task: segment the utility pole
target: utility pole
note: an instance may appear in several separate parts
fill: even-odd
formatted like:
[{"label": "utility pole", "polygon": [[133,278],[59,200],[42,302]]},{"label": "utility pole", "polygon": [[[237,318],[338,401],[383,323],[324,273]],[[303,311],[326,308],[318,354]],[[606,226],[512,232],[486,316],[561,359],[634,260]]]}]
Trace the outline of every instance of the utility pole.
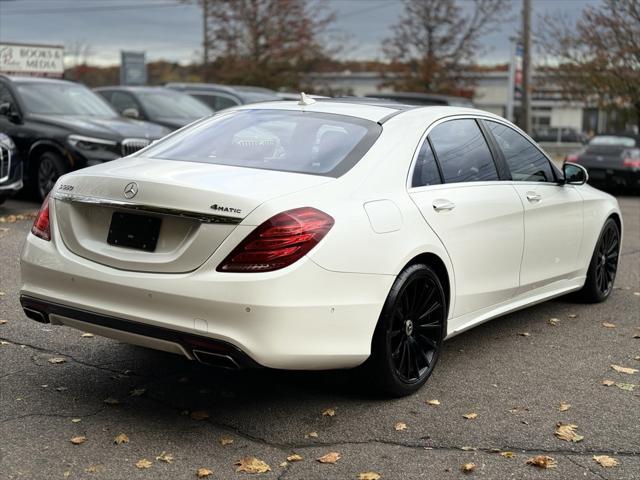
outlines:
[{"label": "utility pole", "polygon": [[209,59],[208,36],[208,0],[202,0],[203,14],[203,78],[205,82],[209,82]]},{"label": "utility pole", "polygon": [[526,133],[531,134],[532,127],[531,122],[531,0],[523,0],[523,65],[523,77],[522,88],[523,86],[522,105],[523,115],[522,128]]}]

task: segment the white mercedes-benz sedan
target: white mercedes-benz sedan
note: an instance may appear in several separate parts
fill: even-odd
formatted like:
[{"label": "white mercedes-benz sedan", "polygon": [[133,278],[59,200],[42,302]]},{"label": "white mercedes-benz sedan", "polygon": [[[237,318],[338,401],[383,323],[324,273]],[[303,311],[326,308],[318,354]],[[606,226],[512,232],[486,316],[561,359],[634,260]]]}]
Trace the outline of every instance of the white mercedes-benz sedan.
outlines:
[{"label": "white mercedes-benz sedan", "polygon": [[227,368],[258,366],[282,369],[339,369],[363,365],[381,389],[395,396],[413,393],[428,379],[439,357],[443,340],[500,315],[570,292],[591,303],[606,300],[613,288],[622,234],[621,215],[615,198],[586,185],[587,172],[578,165],[566,164],[561,172],[527,135],[500,117],[479,110],[450,107],[413,107],[367,99],[308,99],[303,95],[301,101],[277,102],[237,107],[198,121],[125,158],[61,176],[39,213],[23,250],[21,302],[27,317],[41,322],[68,326]]}]

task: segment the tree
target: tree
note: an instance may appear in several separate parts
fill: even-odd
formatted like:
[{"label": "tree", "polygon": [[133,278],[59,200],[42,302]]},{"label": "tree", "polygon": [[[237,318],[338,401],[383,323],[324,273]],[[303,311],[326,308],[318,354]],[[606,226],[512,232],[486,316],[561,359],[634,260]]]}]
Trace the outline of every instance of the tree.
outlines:
[{"label": "tree", "polygon": [[207,37],[205,41],[210,59],[208,77],[222,83],[255,85],[273,88],[298,88],[303,81],[305,73],[312,71],[317,64],[333,53],[323,44],[322,38],[327,28],[334,20],[334,14],[326,9],[322,3],[308,0],[201,0],[207,25]]},{"label": "tree", "polygon": [[457,94],[472,85],[472,80],[465,73],[471,65],[475,64],[478,56],[482,51],[480,44],[481,37],[491,31],[506,19],[511,6],[508,0],[475,0],[465,3],[464,9],[454,0],[404,0],[404,10],[398,22],[393,28],[393,35],[383,42],[383,50],[390,63],[390,70],[393,76],[387,77],[387,85],[399,90],[412,91],[424,91],[436,93]]},{"label": "tree", "polygon": [[603,107],[623,108],[630,105],[640,129],[640,3],[636,0],[604,0],[603,4],[597,7],[587,7],[577,21],[573,23],[561,18],[544,17],[539,35],[539,42],[556,66],[551,70],[554,80],[558,82],[566,97],[593,100]]}]

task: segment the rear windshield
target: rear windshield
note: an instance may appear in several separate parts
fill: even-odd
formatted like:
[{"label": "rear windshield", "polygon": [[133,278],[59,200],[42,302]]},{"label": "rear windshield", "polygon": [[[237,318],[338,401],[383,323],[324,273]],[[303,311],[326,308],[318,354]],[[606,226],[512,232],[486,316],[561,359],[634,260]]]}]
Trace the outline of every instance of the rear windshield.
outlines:
[{"label": "rear windshield", "polygon": [[195,162],[332,176],[340,176],[354,166],[375,141],[381,132],[381,126],[374,122],[350,116],[299,111],[266,110],[241,110],[220,114],[199,122],[160,141],[140,153],[146,157],[162,159]]},{"label": "rear windshield", "polygon": [[629,147],[634,147],[636,143],[634,139],[630,137],[607,135],[593,137],[589,143],[589,145],[611,145]]}]

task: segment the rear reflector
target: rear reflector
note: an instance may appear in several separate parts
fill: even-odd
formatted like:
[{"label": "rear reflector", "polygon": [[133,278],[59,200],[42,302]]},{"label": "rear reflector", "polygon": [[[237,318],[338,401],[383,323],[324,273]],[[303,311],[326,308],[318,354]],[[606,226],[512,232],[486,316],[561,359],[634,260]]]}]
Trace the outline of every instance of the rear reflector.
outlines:
[{"label": "rear reflector", "polygon": [[324,237],[334,224],[334,219],[325,213],[310,207],[304,207],[283,212],[274,216],[259,226],[246,237],[227,257],[216,269],[222,272],[264,272],[277,270],[289,266],[304,256]]},{"label": "rear reflector", "polygon": [[31,233],[37,237],[50,242],[51,236],[50,229],[49,206],[49,195],[47,195],[37,215],[31,230]]},{"label": "rear reflector", "polygon": [[640,159],[627,157],[628,158],[624,158],[623,163],[623,165],[627,167],[631,167],[640,168]]}]

